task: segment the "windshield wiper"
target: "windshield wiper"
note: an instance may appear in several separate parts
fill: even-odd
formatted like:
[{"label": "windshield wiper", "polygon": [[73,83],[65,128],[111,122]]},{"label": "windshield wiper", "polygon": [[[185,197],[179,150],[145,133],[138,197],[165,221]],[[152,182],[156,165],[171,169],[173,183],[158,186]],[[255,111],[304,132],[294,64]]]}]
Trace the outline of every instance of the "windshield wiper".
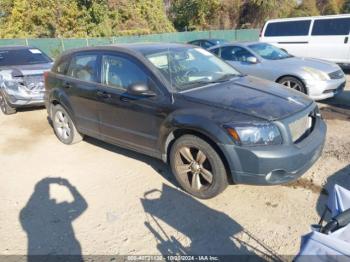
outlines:
[{"label": "windshield wiper", "polygon": [[187,83],[183,84],[182,87],[191,87],[195,85],[206,85],[218,83],[230,81],[231,79],[235,77],[240,77],[244,75],[240,74],[226,74],[221,77],[215,80],[208,80],[210,79],[204,80],[200,80]]},{"label": "windshield wiper", "polygon": [[217,79],[210,82],[211,83],[217,83],[230,81],[231,79],[235,77],[239,77],[243,75],[240,74],[226,74],[221,77]]}]

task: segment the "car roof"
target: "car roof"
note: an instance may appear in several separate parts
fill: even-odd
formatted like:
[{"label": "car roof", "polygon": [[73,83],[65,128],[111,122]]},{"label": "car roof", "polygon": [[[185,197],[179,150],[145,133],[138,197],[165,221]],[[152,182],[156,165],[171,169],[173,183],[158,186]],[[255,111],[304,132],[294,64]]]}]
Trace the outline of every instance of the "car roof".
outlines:
[{"label": "car roof", "polygon": [[306,20],[317,19],[324,19],[341,18],[346,18],[350,17],[350,14],[335,14],[337,15],[332,15],[318,16],[300,17],[283,18],[277,19],[272,19],[267,21],[266,23],[275,22],[292,21]]},{"label": "car roof", "polygon": [[29,49],[33,48],[34,49],[35,47],[20,45],[11,45],[7,46],[0,46],[0,51],[14,50],[18,50]]},{"label": "car roof", "polygon": [[208,49],[210,50],[215,49],[220,47],[231,46],[242,46],[247,47],[254,44],[260,44],[263,42],[255,41],[249,41],[245,42],[234,42],[218,45],[214,46]]},{"label": "car roof", "polygon": [[91,47],[84,47],[75,49],[71,49],[62,54],[64,55],[71,54],[79,52],[90,51],[123,51],[121,52],[144,54],[165,51],[169,49],[182,48],[192,48],[193,46],[187,44],[173,43],[131,43],[127,44],[120,44],[106,45]]},{"label": "car roof", "polygon": [[198,41],[206,41],[213,42],[222,41],[226,41],[227,43],[227,40],[218,38],[210,38],[206,39],[204,38],[202,39],[197,39],[189,41],[188,43],[190,43]]}]

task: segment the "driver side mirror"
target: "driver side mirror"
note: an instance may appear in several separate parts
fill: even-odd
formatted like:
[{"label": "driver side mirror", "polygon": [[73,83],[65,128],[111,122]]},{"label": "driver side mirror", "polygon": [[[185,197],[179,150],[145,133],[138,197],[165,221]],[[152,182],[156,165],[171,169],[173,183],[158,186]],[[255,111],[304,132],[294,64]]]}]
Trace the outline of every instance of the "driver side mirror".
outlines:
[{"label": "driver side mirror", "polygon": [[248,57],[246,61],[251,64],[257,64],[258,62],[257,58],[253,56],[249,56],[251,57]]},{"label": "driver side mirror", "polygon": [[149,88],[147,84],[141,83],[137,83],[135,84],[131,84],[127,89],[127,93],[134,96],[138,96],[151,97],[156,96],[156,93]]}]

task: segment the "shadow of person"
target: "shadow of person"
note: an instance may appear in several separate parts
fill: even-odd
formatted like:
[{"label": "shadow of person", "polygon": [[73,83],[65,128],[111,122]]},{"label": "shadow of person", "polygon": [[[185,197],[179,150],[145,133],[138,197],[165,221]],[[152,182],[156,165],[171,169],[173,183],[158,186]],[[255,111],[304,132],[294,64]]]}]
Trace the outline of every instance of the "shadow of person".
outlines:
[{"label": "shadow of person", "polygon": [[[348,190],[350,190],[350,165],[347,165],[347,166],[341,169],[332,175],[328,177],[325,186],[324,184],[324,188],[327,193],[328,194],[320,194],[320,195],[317,202],[316,208],[319,215],[321,217],[325,211],[327,203],[328,203],[329,193],[330,193],[334,190],[333,189],[336,184]],[[326,218],[326,222],[330,218],[329,213],[325,218]]]},{"label": "shadow of person", "polygon": [[[75,187],[70,184],[68,180],[60,178],[45,178],[36,184],[34,193],[31,196],[25,207],[21,210],[19,219],[23,228],[27,235],[28,241],[28,261],[50,261],[53,257],[55,262],[60,258],[64,261],[82,261],[80,242],[76,239],[72,225],[72,222],[86,210],[88,206],[85,200]],[[57,203],[55,199],[50,199],[50,185],[57,184],[66,187],[74,198],[73,202],[67,202]]]},{"label": "shadow of person", "polygon": [[[157,248],[162,255],[244,255],[243,260],[247,258],[247,255],[254,255],[254,261],[259,260],[264,260],[258,254],[268,257],[275,257],[267,252],[268,248],[264,247],[265,251],[258,250],[239,239],[236,235],[244,230],[241,226],[227,215],[223,213],[210,208],[188,195],[178,190],[163,184],[162,191],[154,190],[147,192],[141,200],[142,205],[146,213],[148,218],[144,225],[153,233],[157,241]],[[164,228],[161,226],[162,222],[179,232],[190,240],[190,246],[186,247],[177,239],[181,238],[183,242],[188,242],[181,236],[169,236]],[[248,250],[248,245],[256,252]]]}]

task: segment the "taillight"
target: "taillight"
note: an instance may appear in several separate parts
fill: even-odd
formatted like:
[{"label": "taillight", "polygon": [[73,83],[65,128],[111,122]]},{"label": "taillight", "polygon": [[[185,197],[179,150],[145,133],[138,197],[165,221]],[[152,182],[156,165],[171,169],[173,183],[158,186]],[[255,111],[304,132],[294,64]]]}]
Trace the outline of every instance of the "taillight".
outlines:
[{"label": "taillight", "polygon": [[46,83],[48,76],[49,72],[47,71],[45,71],[43,75],[44,75],[44,80]]},{"label": "taillight", "polygon": [[44,86],[46,90],[47,88],[47,81],[49,73],[50,72],[46,71],[43,73],[44,79]]}]

